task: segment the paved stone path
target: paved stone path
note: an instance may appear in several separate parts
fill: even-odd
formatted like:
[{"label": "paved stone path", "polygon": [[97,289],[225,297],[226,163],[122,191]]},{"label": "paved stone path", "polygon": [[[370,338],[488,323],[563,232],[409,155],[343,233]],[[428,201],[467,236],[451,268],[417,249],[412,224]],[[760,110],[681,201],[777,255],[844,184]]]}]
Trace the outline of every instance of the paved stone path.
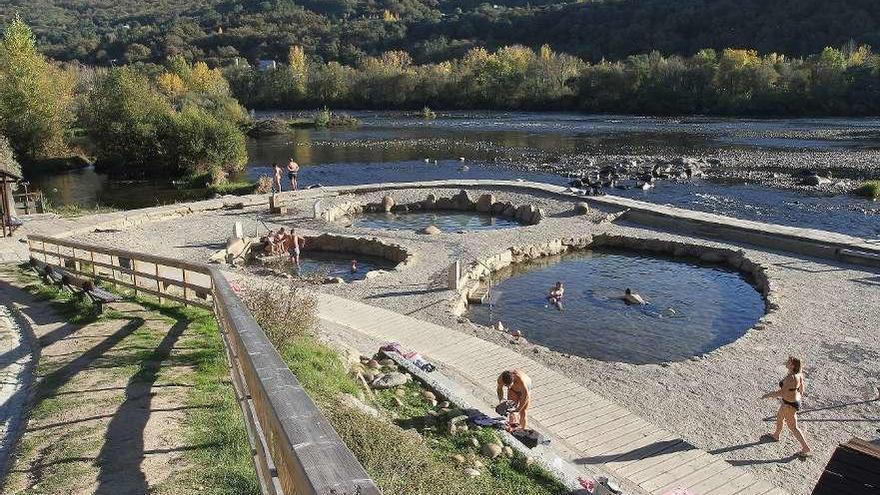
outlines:
[{"label": "paved stone path", "polygon": [[636,414],[609,401],[560,374],[516,352],[467,334],[380,308],[326,294],[318,294],[319,315],[322,320],[350,328],[375,339],[400,342],[405,348],[416,350],[431,360],[448,367],[488,393],[494,393],[495,378],[502,369],[516,368],[525,371],[533,380],[532,418],[539,428],[575,453],[572,463],[599,467],[618,479],[624,479],[651,494],[663,494],[675,488],[688,488],[697,495],[783,495],[787,492],[755,477],[751,472],[688,444],[676,435],[651,425]]},{"label": "paved stone path", "polygon": [[0,480],[4,479],[12,450],[20,434],[24,409],[26,407],[29,387],[32,381],[32,372],[33,356],[29,341],[12,306],[11,299],[1,285],[0,288]]}]

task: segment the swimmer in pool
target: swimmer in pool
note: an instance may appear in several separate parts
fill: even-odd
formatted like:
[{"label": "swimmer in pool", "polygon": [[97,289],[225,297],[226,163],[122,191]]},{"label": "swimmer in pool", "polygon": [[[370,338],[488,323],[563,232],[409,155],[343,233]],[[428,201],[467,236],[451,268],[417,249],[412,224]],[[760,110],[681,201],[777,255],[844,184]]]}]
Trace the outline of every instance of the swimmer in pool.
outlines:
[{"label": "swimmer in pool", "polygon": [[559,309],[561,309],[561,305],[565,290],[562,282],[558,280],[553,289],[548,293],[547,300],[549,304],[553,304],[555,306]]},{"label": "swimmer in pool", "polygon": [[624,296],[621,299],[628,305],[643,305],[647,304],[645,300],[638,294],[632,292],[630,288],[626,288]]},{"label": "swimmer in pool", "polygon": [[351,273],[355,273],[358,271],[358,267],[357,260],[353,259],[351,262],[351,265],[350,269]]}]

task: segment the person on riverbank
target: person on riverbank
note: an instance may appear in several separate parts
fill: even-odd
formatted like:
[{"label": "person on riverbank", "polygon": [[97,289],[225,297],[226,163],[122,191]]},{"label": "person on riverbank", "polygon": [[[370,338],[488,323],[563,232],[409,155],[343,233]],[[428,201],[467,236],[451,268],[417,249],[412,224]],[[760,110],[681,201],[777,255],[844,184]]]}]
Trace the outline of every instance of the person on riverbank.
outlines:
[{"label": "person on riverbank", "polygon": [[622,296],[622,300],[628,305],[643,305],[647,304],[645,300],[639,294],[632,292],[631,288],[626,288],[624,295]]},{"label": "person on riverbank", "polygon": [[273,187],[273,192],[278,193],[282,192],[281,178],[282,180],[282,169],[280,163],[273,163],[274,172]]},{"label": "person on riverbank", "polygon": [[295,263],[298,268],[300,265],[300,258],[301,248],[305,248],[305,240],[303,237],[296,235],[295,229],[291,229],[290,238],[290,249],[289,253],[291,258]]},{"label": "person on riverbank", "polygon": [[523,371],[513,369],[504,371],[500,374],[497,380],[497,397],[500,402],[510,401],[511,406],[508,410],[508,424],[513,429],[525,429],[527,426],[527,417],[530,404],[530,397],[529,390],[531,386],[531,380]]},{"label": "person on riverbank", "polygon": [[548,294],[547,299],[548,303],[554,305],[558,309],[562,310],[562,300],[564,296],[565,289],[562,281],[557,281],[555,285]]},{"label": "person on riverbank", "polygon": [[775,431],[771,434],[765,434],[763,438],[778,443],[783,428],[783,424],[787,425],[793,435],[800,444],[801,449],[796,455],[803,458],[811,456],[811,450],[807,443],[804,435],[798,424],[797,414],[802,405],[801,401],[805,386],[801,359],[790,356],[786,362],[788,373],[778,384],[780,389],[764,394],[761,399],[778,398],[781,402],[777,414]]},{"label": "person on riverbank", "polygon": [[287,169],[288,178],[290,182],[290,186],[292,191],[296,191],[298,188],[297,180],[298,174],[300,168],[293,158],[290,158]]}]

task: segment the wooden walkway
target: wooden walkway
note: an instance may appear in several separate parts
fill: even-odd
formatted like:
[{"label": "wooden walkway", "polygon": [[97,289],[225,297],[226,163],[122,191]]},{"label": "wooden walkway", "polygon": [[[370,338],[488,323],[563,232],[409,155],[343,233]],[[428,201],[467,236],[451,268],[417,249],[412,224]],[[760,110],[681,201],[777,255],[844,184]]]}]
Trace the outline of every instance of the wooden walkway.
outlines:
[{"label": "wooden walkway", "polygon": [[592,392],[564,376],[516,352],[467,334],[370,305],[326,294],[318,294],[320,319],[347,327],[379,340],[400,342],[404,348],[416,350],[431,360],[451,368],[493,395],[495,379],[502,369],[516,368],[527,372],[533,381],[532,418],[542,430],[571,447],[576,454],[571,460],[576,464],[587,464],[598,467],[619,479],[625,479],[650,493],[660,495],[674,488],[687,488],[697,495],[787,495],[786,491],[756,477],[748,470],[732,465],[721,458],[694,447],[675,435],[652,425],[631,412]]}]

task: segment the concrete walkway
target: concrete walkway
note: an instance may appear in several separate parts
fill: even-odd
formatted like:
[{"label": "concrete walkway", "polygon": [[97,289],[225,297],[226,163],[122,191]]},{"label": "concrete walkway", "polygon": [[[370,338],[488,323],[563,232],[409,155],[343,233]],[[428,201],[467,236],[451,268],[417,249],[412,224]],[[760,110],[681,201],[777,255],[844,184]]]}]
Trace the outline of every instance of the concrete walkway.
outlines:
[{"label": "concrete walkway", "polygon": [[787,492],[755,477],[751,472],[688,444],[676,435],[651,425],[636,414],[609,401],[558,373],[518,353],[473,336],[376,307],[326,294],[318,294],[319,317],[328,322],[350,328],[374,339],[400,342],[405,348],[416,350],[434,362],[453,369],[457,375],[468,380],[488,394],[494,394],[495,377],[504,369],[517,368],[529,374],[533,382],[533,398],[532,419],[538,427],[573,453],[571,463],[596,467],[637,486],[649,493],[660,495],[676,488],[687,488],[697,495],[783,495]]}]

